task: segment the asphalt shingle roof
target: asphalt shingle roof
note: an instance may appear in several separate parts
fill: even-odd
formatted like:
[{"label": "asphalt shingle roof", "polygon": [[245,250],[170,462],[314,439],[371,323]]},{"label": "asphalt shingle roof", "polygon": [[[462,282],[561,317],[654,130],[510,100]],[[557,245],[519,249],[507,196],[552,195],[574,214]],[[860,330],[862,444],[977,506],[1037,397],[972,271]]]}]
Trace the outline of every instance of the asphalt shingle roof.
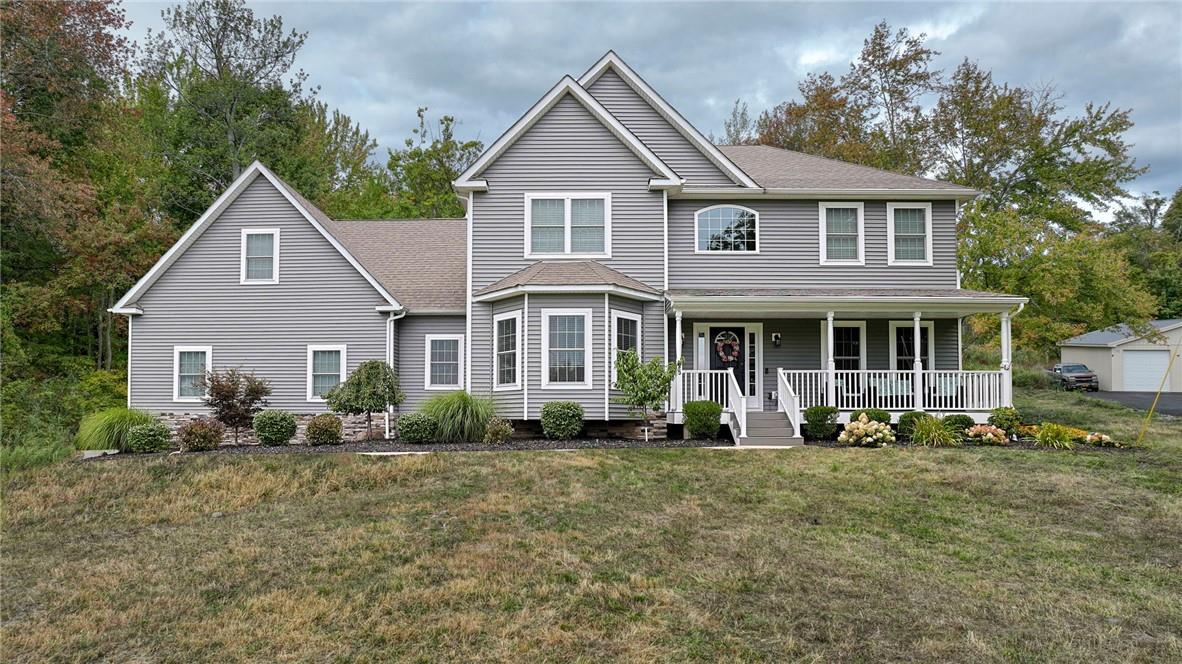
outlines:
[{"label": "asphalt shingle roof", "polygon": [[[1127,325],[1121,324],[1099,330],[1091,331],[1063,341],[1060,345],[1064,346],[1085,345],[1107,345],[1117,342],[1140,337]],[[1182,319],[1150,320],[1150,325],[1161,331],[1177,326],[1182,324]]]},{"label": "asphalt shingle roof", "polygon": [[476,295],[482,295],[520,286],[617,286],[656,295],[661,293],[645,284],[595,261],[540,261],[481,289]]},{"label": "asphalt shingle roof", "polygon": [[967,196],[976,194],[972,189],[937,180],[910,176],[841,161],[763,145],[739,145],[735,146],[718,146],[723,154],[745,172],[762,187],[780,189],[849,189],[946,190],[950,193],[962,193]]}]

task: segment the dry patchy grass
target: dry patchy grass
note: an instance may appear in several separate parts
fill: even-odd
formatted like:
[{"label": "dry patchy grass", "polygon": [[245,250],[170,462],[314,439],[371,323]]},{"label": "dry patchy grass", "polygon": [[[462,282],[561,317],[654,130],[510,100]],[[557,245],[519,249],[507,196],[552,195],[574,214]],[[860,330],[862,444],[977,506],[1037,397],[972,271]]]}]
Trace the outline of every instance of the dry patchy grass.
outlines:
[{"label": "dry patchy grass", "polygon": [[1182,658],[1182,465],[1176,446],[1133,451],[1051,452],[997,449],[932,449],[747,451],[675,450],[461,454],[369,459],[352,456],[200,457],[66,464],[13,475],[5,479],[2,633],[6,661],[220,661],[527,661],[833,661],[1150,661]]}]

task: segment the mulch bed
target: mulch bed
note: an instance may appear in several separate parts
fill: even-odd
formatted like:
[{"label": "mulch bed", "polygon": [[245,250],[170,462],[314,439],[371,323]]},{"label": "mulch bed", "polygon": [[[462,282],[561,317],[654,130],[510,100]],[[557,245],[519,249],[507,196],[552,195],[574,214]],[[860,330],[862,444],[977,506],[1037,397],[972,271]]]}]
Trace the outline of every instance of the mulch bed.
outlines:
[{"label": "mulch bed", "polygon": [[[184,453],[185,456],[208,455],[277,454],[323,454],[377,452],[452,452],[590,449],[627,449],[656,448],[661,449],[694,448],[728,445],[727,441],[688,440],[670,439],[663,440],[591,439],[554,440],[544,439],[513,439],[502,445],[433,443],[412,445],[395,441],[378,440],[316,446],[301,444],[278,446],[250,445],[223,446],[216,450]],[[152,454],[118,454],[93,458],[87,460],[105,460],[121,458],[143,458],[155,456],[164,456],[169,453]]]},{"label": "mulch bed", "polygon": [[[1106,447],[1083,444],[1077,444],[1073,449],[1063,450],[1039,446],[1029,441],[1018,441],[1005,446],[993,446],[969,444],[964,444],[958,448],[944,448],[948,449],[983,448],[1011,449],[1056,452],[1096,451],[1101,452],[1114,452],[1118,453],[1135,451],[1136,447]],[[804,445],[831,448],[853,448],[853,446],[839,444],[836,440],[806,440]],[[905,448],[916,447],[908,441],[893,443],[890,447],[900,447]]]}]

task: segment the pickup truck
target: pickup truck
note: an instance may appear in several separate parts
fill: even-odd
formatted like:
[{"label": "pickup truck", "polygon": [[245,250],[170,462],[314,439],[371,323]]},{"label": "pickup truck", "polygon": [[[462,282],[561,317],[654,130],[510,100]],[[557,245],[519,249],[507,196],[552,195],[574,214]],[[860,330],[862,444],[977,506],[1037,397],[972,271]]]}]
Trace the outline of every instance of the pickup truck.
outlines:
[{"label": "pickup truck", "polygon": [[1057,380],[1061,389],[1072,390],[1098,391],[1098,379],[1095,373],[1085,365],[1074,363],[1056,364],[1047,373]]}]

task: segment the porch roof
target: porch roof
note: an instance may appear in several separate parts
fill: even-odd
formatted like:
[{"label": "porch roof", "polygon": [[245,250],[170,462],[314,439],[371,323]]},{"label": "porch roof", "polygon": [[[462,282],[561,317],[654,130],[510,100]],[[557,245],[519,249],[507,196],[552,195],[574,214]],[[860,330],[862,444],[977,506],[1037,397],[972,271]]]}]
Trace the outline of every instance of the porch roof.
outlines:
[{"label": "porch roof", "polygon": [[537,262],[477,291],[474,296],[475,301],[493,300],[521,293],[589,293],[614,292],[638,299],[660,300],[660,291],[595,261],[585,260],[553,260]]},{"label": "porch roof", "polygon": [[896,315],[918,311],[924,314],[966,315],[974,313],[1001,313],[1024,305],[1028,299],[1020,296],[956,288],[783,288],[710,288],[706,289],[671,289],[666,294],[673,308],[688,313],[734,313],[755,311],[771,314],[821,314],[831,311],[847,314],[863,314]]}]

